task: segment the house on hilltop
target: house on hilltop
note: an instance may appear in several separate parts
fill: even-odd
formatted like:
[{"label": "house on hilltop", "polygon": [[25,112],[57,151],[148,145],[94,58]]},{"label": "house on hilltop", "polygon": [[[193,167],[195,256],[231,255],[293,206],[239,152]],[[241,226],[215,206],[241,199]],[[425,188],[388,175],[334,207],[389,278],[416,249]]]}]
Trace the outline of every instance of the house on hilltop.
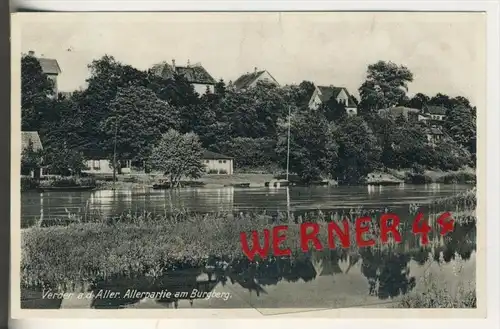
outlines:
[{"label": "house on hilltop", "polygon": [[408,121],[412,122],[416,122],[421,121],[421,110],[418,109],[401,106],[395,106],[388,108],[379,110],[378,112],[379,116],[384,117],[392,116],[395,118],[402,116]]},{"label": "house on hilltop", "polygon": [[30,50],[27,55],[37,58],[39,62],[43,73],[53,82],[54,94],[56,98],[58,94],[58,77],[62,72],[57,60],[55,59],[40,57],[36,56],[34,51]]},{"label": "house on hilltop", "polygon": [[279,86],[279,84],[275,78],[266,70],[259,70],[255,66],[254,72],[248,73],[241,75],[238,79],[234,81],[233,85],[236,90],[245,90],[252,87],[256,86],[259,81]]},{"label": "house on hilltop", "polygon": [[[41,140],[37,131],[22,131],[21,134],[21,150],[24,151],[30,147],[31,147],[33,151],[38,152],[44,150],[42,145]],[[43,168],[41,167],[36,170],[32,170],[29,172],[21,172],[22,175],[29,175],[32,177],[41,177],[43,174]]]},{"label": "house on hilltop", "polygon": [[422,112],[425,116],[427,121],[432,124],[435,125],[439,125],[443,123],[446,119],[446,114],[447,110],[445,107],[441,106],[436,106],[426,105],[422,110]]},{"label": "house on hilltop", "polygon": [[191,84],[192,84],[195,90],[199,95],[203,95],[207,91],[207,87],[211,92],[214,92],[214,88],[217,82],[199,62],[191,66],[189,59],[186,66],[177,66],[174,59],[171,64],[164,62],[157,64],[153,65],[151,71],[156,75],[165,79],[169,79],[173,78],[175,74],[181,75]]},{"label": "house on hilltop", "polygon": [[217,153],[210,151],[206,150],[203,152],[202,161],[205,166],[207,173],[211,173],[233,175],[233,158],[228,156]]},{"label": "house on hilltop", "polygon": [[331,85],[329,86],[316,86],[316,87],[311,97],[308,105],[310,109],[317,109],[322,104],[333,98],[339,103],[344,105],[346,109],[347,115],[357,115],[357,105],[355,100],[353,96],[352,97],[345,87],[336,87]]}]

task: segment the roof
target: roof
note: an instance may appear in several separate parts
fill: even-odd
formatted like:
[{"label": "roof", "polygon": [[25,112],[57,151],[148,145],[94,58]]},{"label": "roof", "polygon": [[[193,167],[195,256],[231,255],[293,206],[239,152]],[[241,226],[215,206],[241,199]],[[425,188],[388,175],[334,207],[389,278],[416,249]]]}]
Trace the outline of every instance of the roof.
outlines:
[{"label": "roof", "polygon": [[236,89],[243,89],[247,88],[255,82],[263,73],[267,72],[276,83],[277,83],[270,73],[265,70],[260,70],[262,71],[255,71],[251,73],[247,73],[242,75],[236,80],[235,80],[233,84]]},{"label": "roof", "polygon": [[57,61],[58,60],[46,58],[36,58],[39,62],[42,69],[43,73],[48,74],[56,74],[56,75],[61,73],[61,70]]},{"label": "roof", "polygon": [[441,106],[426,106],[425,109],[429,114],[440,115],[446,115],[446,113],[447,109],[445,107]]},{"label": "roof", "polygon": [[213,159],[211,160],[220,159],[232,159],[234,158],[224,155],[214,152],[206,150],[204,150],[202,159]]},{"label": "roof", "polygon": [[379,115],[384,115],[390,114],[394,116],[394,117],[398,117],[402,115],[406,118],[408,117],[408,114],[413,113],[417,114],[421,111],[418,109],[401,106],[395,106],[397,107],[385,108],[387,109],[382,109],[378,111]]},{"label": "roof", "polygon": [[190,65],[188,66],[175,66],[175,68],[170,64],[166,62],[161,62],[163,63],[155,64],[150,70],[155,74],[164,78],[171,78],[174,72],[181,75],[185,77],[188,82],[192,84],[194,83],[201,84],[209,84],[214,85],[217,83],[216,81],[201,64]]},{"label": "roof", "polygon": [[335,98],[339,95],[342,90],[346,93],[348,98],[348,102],[347,106],[350,107],[355,107],[357,106],[353,98],[345,87],[325,86],[317,86],[317,89],[319,92],[318,96],[322,102],[325,102],[329,100],[333,97]]},{"label": "roof", "polygon": [[21,134],[22,145],[22,149],[26,149],[29,145],[31,143],[32,143],[34,152],[35,151],[42,150],[43,148],[38,132],[34,131],[22,131]]}]

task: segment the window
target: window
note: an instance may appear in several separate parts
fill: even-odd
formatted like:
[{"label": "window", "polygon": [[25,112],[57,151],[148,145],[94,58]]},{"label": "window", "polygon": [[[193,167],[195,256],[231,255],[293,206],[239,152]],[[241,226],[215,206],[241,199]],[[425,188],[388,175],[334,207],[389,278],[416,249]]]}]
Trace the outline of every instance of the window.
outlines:
[{"label": "window", "polygon": [[96,170],[100,170],[100,160],[94,160],[93,163],[93,169]]},{"label": "window", "polygon": [[205,163],[209,163],[209,160],[205,160]]},{"label": "window", "polygon": [[222,160],[217,161],[220,163],[222,163]]},{"label": "window", "polygon": [[223,160],[223,163],[226,163],[226,160]]}]

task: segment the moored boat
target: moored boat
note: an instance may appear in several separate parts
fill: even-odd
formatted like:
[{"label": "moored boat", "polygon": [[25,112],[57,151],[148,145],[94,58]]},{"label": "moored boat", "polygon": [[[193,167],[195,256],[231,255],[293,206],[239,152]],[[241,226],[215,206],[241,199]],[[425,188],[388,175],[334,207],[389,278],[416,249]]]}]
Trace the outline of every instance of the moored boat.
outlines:
[{"label": "moored boat", "polygon": [[89,191],[93,190],[97,188],[96,186],[65,186],[61,187],[55,186],[48,186],[46,187],[39,187],[36,189],[40,192],[61,192],[82,191]]}]

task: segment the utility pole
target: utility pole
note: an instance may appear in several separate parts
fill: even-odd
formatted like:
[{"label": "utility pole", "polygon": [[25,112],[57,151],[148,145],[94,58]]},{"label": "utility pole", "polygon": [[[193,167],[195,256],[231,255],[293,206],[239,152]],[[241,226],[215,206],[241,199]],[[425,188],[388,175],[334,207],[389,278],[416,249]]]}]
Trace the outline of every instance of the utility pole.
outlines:
[{"label": "utility pole", "polygon": [[117,130],[118,122],[119,121],[115,120],[115,126],[114,139],[114,143],[113,162],[113,190],[115,190],[116,178],[116,150],[117,134]]},{"label": "utility pole", "polygon": [[287,148],[287,162],[286,175],[286,179],[288,183],[289,177],[289,167],[290,149],[290,139],[291,121],[291,108],[289,105],[288,110],[288,129]]}]

